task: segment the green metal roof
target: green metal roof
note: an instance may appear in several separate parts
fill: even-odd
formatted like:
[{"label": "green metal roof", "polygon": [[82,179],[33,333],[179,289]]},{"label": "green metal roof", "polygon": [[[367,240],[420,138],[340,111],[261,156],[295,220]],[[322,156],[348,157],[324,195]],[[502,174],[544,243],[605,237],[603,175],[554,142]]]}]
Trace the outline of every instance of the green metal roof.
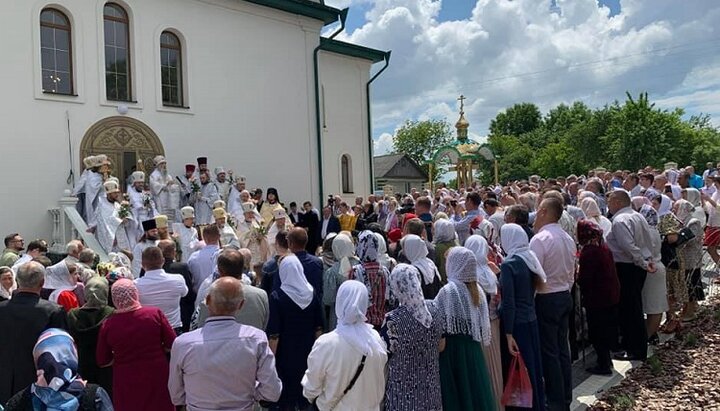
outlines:
[{"label": "green metal roof", "polygon": [[256,4],[287,12],[312,18],[323,21],[326,25],[338,21],[340,10],[314,1],[306,0],[245,0],[245,1]]},{"label": "green metal roof", "polygon": [[382,51],[370,48],[323,37],[320,38],[320,49],[326,51],[353,57],[369,60],[374,63],[376,63],[384,60],[390,56],[390,52]]}]

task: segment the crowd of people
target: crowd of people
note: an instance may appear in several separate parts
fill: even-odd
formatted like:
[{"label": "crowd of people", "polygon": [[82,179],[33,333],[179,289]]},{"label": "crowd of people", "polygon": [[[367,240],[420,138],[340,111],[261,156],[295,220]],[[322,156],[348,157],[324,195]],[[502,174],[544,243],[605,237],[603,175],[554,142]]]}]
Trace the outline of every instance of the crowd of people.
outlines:
[{"label": "crowd of people", "polygon": [[585,175],[543,179],[537,176],[499,186],[416,190],[391,196],[370,195],[349,200],[330,195],[320,212],[309,202],[284,206],[276,189],[246,191],[244,177],[230,178],[221,167],[211,177],[205,157],[186,167],[186,175],[172,179],[161,156],[148,180],[140,170],[127,182],[125,203],[118,180],[108,176],[109,163],[104,155],[85,159],[87,169],[77,193],[81,212],[110,259],[102,262],[80,239],[67,243],[67,256],[51,262],[45,241],[25,242],[20,233],[7,234],[0,263],[0,369],[0,402],[9,410],[201,410],[504,410],[510,363],[515,358],[523,359],[532,388],[532,410],[568,410],[573,399],[571,365],[587,337],[598,357],[589,373],[612,375],[612,359],[644,361],[658,333],[674,333],[693,320],[699,302],[705,298],[701,274],[704,246],[716,264],[720,258],[720,173],[710,164],[702,177],[691,167],[609,172],[599,168]]}]

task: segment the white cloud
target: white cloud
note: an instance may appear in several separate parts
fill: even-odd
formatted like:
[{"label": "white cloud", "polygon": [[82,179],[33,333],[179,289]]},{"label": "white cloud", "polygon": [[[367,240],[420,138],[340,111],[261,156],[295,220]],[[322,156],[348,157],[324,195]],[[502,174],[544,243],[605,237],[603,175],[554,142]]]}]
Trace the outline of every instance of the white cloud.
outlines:
[{"label": "white cloud", "polygon": [[[340,39],[393,52],[390,66],[373,85],[373,118],[375,130],[390,133],[406,119],[447,118],[453,124],[457,117],[457,95],[467,95],[466,112],[473,133],[485,135],[490,121],[498,112],[515,103],[527,101],[536,103],[544,111],[557,104],[581,99],[591,106],[602,105],[624,97],[626,90],[634,94],[644,90],[663,105],[679,103],[692,106],[692,110],[720,114],[718,99],[720,62],[714,58],[720,50],[717,40],[720,35],[716,22],[720,19],[720,2],[708,1],[679,2],[675,0],[623,0],[621,13],[611,17],[607,7],[597,7],[596,0],[556,0],[557,7],[550,9],[550,0],[478,0],[470,16],[464,20],[439,21],[442,0],[333,0],[338,4],[370,3],[366,24],[350,33],[341,33]],[[390,147],[389,135],[383,134],[376,146]]]},{"label": "white cloud", "polygon": [[374,141],[374,145],[373,152],[375,156],[386,154],[390,153],[393,148],[393,136],[389,133],[382,133],[379,138]]}]

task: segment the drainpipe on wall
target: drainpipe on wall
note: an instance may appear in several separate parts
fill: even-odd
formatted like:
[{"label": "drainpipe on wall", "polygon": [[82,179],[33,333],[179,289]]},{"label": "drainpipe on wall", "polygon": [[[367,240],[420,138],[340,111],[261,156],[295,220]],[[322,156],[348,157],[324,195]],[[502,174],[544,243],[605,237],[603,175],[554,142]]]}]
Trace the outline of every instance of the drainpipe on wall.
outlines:
[{"label": "drainpipe on wall", "polygon": [[[320,90],[319,77],[318,54],[322,45],[320,43],[314,50],[313,60],[314,64],[315,96],[315,107],[317,139],[318,162],[319,199],[318,207],[321,210],[324,204],[323,170],[322,141],[322,131],[320,111]],[[349,9],[346,8],[341,11],[339,16],[341,25],[338,30],[333,33],[328,39],[332,39],[342,32],[344,29],[347,16]]]},{"label": "drainpipe on wall", "polygon": [[370,84],[381,74],[386,70],[389,65],[391,54],[391,50],[385,53],[385,65],[366,83],[366,102],[367,116],[368,138],[369,149],[370,193],[368,194],[374,194],[375,190],[374,183],[374,174],[373,165],[374,161],[373,150],[374,144],[372,132],[371,110],[370,103]]}]

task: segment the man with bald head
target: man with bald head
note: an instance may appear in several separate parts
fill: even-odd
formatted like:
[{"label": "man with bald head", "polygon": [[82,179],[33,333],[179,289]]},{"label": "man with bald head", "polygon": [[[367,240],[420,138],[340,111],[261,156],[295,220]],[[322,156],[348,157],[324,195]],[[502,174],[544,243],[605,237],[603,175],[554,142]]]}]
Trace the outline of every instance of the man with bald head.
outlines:
[{"label": "man with bald head", "polygon": [[631,208],[631,200],[627,192],[619,190],[611,193],[608,200],[608,209],[613,216],[611,230],[607,238],[607,244],[612,253],[621,287],[619,310],[619,326],[622,338],[622,347],[626,352],[616,356],[620,360],[637,360],[644,361],[647,357],[647,338],[642,301],[642,291],[647,274],[656,272],[656,268],[652,260],[653,243],[650,226],[642,215]]},{"label": "man with bald head", "polygon": [[238,279],[227,276],[218,279],[211,285],[207,299],[207,305],[210,315],[202,329],[183,334],[174,341],[171,353],[168,387],[173,404],[191,409],[216,409],[252,410],[256,401],[277,402],[283,388],[275,367],[275,357],[270,349],[265,333],[257,328],[240,324],[235,319],[234,314],[240,310],[244,303],[243,285]]},{"label": "man with bald head", "polygon": [[[248,284],[243,284],[244,302],[242,309],[232,314],[239,323],[255,327],[262,330],[266,328],[269,317],[269,308],[268,295],[261,289]],[[250,261],[251,256],[244,255],[243,250],[224,249],[217,257],[217,268],[218,278],[231,277],[242,281],[242,276]],[[198,296],[197,307],[194,314],[191,329],[202,328],[209,315],[206,299],[214,280],[211,276],[201,287]]]},{"label": "man with bald head", "polygon": [[152,246],[145,249],[142,253],[142,267],[145,271],[144,276],[134,281],[139,293],[140,303],[144,306],[153,306],[161,309],[167,318],[170,324],[178,335],[182,333],[182,323],[180,309],[180,299],[188,294],[188,288],[182,276],[177,274],[169,274],[164,271],[163,266],[165,261],[162,250],[156,246]]},{"label": "man with bald head", "polygon": [[11,300],[0,302],[0,339],[0,385],[0,404],[4,404],[16,393],[26,388],[37,379],[36,371],[32,353],[38,338],[43,331],[49,328],[57,328],[66,329],[66,314],[61,306],[40,298],[40,293],[44,285],[45,269],[39,262],[29,262],[19,266],[16,276],[18,290]]}]

